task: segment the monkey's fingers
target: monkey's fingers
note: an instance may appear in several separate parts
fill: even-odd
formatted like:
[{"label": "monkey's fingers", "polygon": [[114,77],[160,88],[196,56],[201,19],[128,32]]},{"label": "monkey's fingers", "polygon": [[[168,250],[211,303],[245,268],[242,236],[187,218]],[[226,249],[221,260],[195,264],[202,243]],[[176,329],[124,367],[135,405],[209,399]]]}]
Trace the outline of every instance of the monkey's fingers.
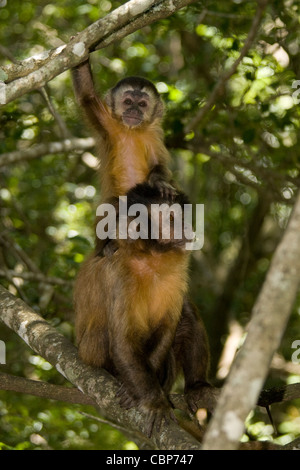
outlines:
[{"label": "monkey's fingers", "polygon": [[173,201],[175,198],[177,194],[177,192],[175,188],[170,184],[165,182],[162,182],[159,188],[161,197],[165,199]]},{"label": "monkey's fingers", "polygon": [[145,433],[149,439],[151,437],[154,427],[158,433],[160,429],[161,419],[161,418],[158,413],[157,410],[152,410],[150,411],[149,412],[146,421]]},{"label": "monkey's fingers", "polygon": [[171,420],[177,424],[178,422],[176,417],[172,409],[163,405],[161,408],[153,409],[148,412],[145,431],[146,435],[150,438],[153,432],[153,428],[158,434],[162,430],[163,426],[169,425]]},{"label": "monkey's fingers", "polygon": [[208,384],[204,385],[199,384],[193,389],[189,391],[186,395],[186,401],[191,412],[196,413],[199,408],[206,408],[209,412],[213,412],[217,402],[220,392],[220,390]]},{"label": "monkey's fingers", "polygon": [[172,410],[170,412],[170,417],[172,421],[176,424],[180,424],[178,422],[178,420],[176,416]]},{"label": "monkey's fingers", "polygon": [[117,399],[118,397],[120,406],[125,409],[129,409],[135,406],[137,406],[137,403],[134,397],[129,394],[123,384],[122,384],[116,394],[116,397]]},{"label": "monkey's fingers", "polygon": [[172,421],[177,424],[178,424],[178,421],[172,409],[168,409],[170,410],[162,410],[159,414],[157,418],[156,428],[157,432],[160,432],[163,426],[168,426],[170,423]]},{"label": "monkey's fingers", "polygon": [[190,397],[187,401],[188,407],[190,411],[194,414],[197,412],[198,408],[196,400],[192,397]]},{"label": "monkey's fingers", "polygon": [[121,384],[115,395],[118,398],[126,391],[125,388],[124,384]]},{"label": "monkey's fingers", "polygon": [[148,438],[150,438],[152,434],[155,421],[155,412],[151,410],[147,418],[146,422],[145,433]]},{"label": "monkey's fingers", "polygon": [[168,418],[162,413],[159,413],[156,417],[155,422],[156,420],[156,430],[158,434],[160,432],[162,427],[164,423],[167,425],[169,421],[168,422]]},{"label": "monkey's fingers", "polygon": [[128,410],[136,406],[136,404],[134,400],[132,400],[129,396],[121,399],[119,401],[120,406],[125,409]]},{"label": "monkey's fingers", "polygon": [[175,187],[174,188],[171,184],[164,180],[156,180],[152,182],[150,180],[149,183],[152,187],[157,189],[158,190],[161,197],[163,199],[167,201],[173,201],[178,193]]}]

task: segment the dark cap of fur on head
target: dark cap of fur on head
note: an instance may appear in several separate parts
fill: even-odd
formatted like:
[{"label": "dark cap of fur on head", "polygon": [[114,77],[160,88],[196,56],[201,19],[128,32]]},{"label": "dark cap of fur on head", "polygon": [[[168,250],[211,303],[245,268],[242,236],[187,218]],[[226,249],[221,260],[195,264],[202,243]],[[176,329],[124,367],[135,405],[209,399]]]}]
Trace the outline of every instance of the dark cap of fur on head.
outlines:
[{"label": "dark cap of fur on head", "polygon": [[152,90],[155,96],[160,96],[156,88],[152,82],[142,77],[136,76],[130,76],[132,77],[127,77],[121,80],[113,87],[112,92],[118,91],[117,90],[121,87],[125,86],[130,86],[136,89],[141,90],[144,88],[148,88],[148,89]]}]

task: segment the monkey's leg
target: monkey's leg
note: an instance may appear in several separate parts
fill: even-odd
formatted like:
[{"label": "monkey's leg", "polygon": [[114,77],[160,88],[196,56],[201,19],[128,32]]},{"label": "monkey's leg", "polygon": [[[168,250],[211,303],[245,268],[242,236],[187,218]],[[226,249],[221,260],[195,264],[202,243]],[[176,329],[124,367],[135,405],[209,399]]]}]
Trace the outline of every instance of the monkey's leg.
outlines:
[{"label": "monkey's leg", "polygon": [[129,338],[119,332],[118,339],[115,336],[112,347],[112,355],[118,378],[122,385],[118,394],[120,398],[120,404],[128,408],[136,405],[147,417],[146,433],[150,437],[154,424],[158,431],[164,422],[168,422],[170,418],[176,420],[170,404],[160,385],[156,372],[148,359],[149,354],[144,347],[145,343],[135,335]]},{"label": "monkey's leg", "polygon": [[210,412],[214,409],[217,397],[216,389],[210,385],[207,378],[209,366],[209,347],[206,332],[201,320],[197,319],[197,312],[195,306],[185,298],[183,306],[181,319],[177,329],[174,345],[176,360],[182,367],[185,379],[185,387],[184,391],[186,400],[189,407],[194,414],[200,408],[207,408]]},{"label": "monkey's leg", "polygon": [[149,357],[149,361],[156,373],[160,384],[166,395],[168,395],[175,380],[176,376],[176,365],[174,353],[172,346],[174,339],[174,329],[169,325],[161,325],[158,329],[152,336],[146,348],[152,351]]},{"label": "monkey's leg", "polygon": [[112,364],[110,360],[108,350],[109,352],[108,337],[107,332],[96,328],[94,328],[87,331],[87,330],[82,334],[80,339],[78,342],[78,349],[80,358],[86,363],[95,367],[99,367],[104,368],[112,373],[113,373],[113,369]]},{"label": "monkey's leg", "polygon": [[109,335],[107,321],[107,312],[106,297],[107,288],[106,280],[110,265],[108,261],[97,256],[91,255],[81,266],[76,280],[73,294],[75,311],[75,326],[76,340],[78,347],[80,357],[86,363],[98,367],[103,367],[110,371],[111,365],[109,354]]}]

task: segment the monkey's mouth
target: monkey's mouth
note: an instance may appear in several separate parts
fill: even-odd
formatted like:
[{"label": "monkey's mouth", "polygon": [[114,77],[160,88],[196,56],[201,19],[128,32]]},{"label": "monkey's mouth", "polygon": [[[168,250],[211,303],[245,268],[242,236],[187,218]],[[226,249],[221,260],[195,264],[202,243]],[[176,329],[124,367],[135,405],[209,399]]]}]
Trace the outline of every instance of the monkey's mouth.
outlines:
[{"label": "monkey's mouth", "polygon": [[137,126],[142,122],[142,118],[140,116],[134,115],[128,115],[124,114],[122,118],[124,124],[128,126],[129,127],[133,127]]}]

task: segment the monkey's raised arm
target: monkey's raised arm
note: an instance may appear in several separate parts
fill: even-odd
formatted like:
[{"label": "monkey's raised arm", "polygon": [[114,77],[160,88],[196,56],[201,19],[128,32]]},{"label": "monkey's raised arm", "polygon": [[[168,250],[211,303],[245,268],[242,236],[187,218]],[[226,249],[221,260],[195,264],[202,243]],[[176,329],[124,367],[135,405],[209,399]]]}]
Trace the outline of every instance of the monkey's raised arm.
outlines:
[{"label": "monkey's raised arm", "polygon": [[94,86],[90,64],[89,59],[88,59],[72,69],[72,75],[75,94],[78,103],[84,110],[85,114],[93,128],[99,133],[103,135],[105,134],[104,121],[104,116],[106,112],[105,106],[97,94]]}]

